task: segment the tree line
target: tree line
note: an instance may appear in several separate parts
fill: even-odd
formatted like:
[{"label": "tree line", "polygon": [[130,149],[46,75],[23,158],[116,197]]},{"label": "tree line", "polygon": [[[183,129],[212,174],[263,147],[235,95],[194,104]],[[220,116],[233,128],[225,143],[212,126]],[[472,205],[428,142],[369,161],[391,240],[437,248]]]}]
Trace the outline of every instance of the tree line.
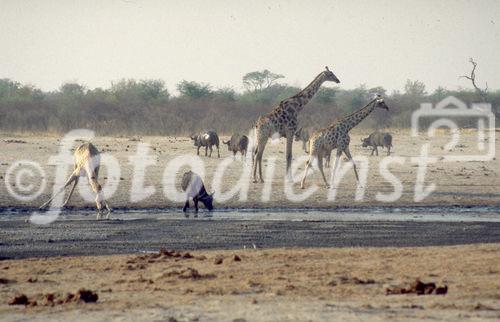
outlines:
[{"label": "tree line", "polygon": [[[214,129],[223,134],[249,130],[259,115],[267,113],[281,100],[297,93],[302,89],[279,82],[284,76],[265,70],[248,73],[241,79],[245,90],[240,93],[229,87],[215,89],[209,84],[183,80],[177,84],[178,95],[172,96],[161,79],[142,80],[126,79],[111,83],[111,87],[90,89],[78,83],[65,83],[58,90],[46,92],[28,84],[22,84],[10,79],[0,79],[0,128],[3,133],[11,132],[48,133],[60,134],[76,128],[94,129],[98,135],[186,135],[207,129]],[[307,112],[299,116],[301,126],[325,127],[336,118],[350,113],[366,104],[377,93],[384,95],[391,109],[388,113],[380,112],[375,113],[362,123],[362,127],[377,129],[388,127],[409,128],[412,112],[420,107],[420,103],[427,102],[435,103],[450,95],[455,96],[469,104],[483,100],[473,89],[448,90],[441,87],[429,94],[422,82],[407,80],[403,91],[388,92],[382,87],[370,88],[364,85],[351,89],[323,86],[306,108]],[[500,102],[500,90],[486,93],[498,119]]]}]

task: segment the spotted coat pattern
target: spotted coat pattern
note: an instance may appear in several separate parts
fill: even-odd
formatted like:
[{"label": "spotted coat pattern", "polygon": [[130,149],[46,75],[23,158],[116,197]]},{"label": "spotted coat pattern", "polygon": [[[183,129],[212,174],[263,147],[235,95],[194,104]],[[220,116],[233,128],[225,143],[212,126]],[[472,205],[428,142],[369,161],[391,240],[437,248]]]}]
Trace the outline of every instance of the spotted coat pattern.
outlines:
[{"label": "spotted coat pattern", "polygon": [[321,173],[326,186],[330,187],[324,175],[322,163],[323,158],[330,154],[333,149],[337,149],[337,154],[333,174],[335,174],[340,156],[344,152],[349,160],[353,163],[354,171],[358,180],[357,170],[349,150],[349,146],[350,140],[349,131],[357,125],[363,120],[376,108],[389,109],[381,96],[377,96],[364,107],[357,111],[345,117],[335,121],[327,128],[322,129],[314,133],[310,139],[309,158],[307,162],[303,178],[300,185],[303,189],[308,169],[314,159],[318,159],[318,167]]},{"label": "spotted coat pattern", "polygon": [[263,182],[262,173],[262,156],[266,145],[269,138],[273,137],[277,138],[284,137],[287,139],[286,151],[287,175],[289,173],[292,157],[292,149],[293,137],[297,129],[297,118],[298,114],[316,93],[319,89],[323,82],[327,81],[340,82],[336,76],[326,66],[326,70],[321,73],[304,89],[297,94],[280,102],[278,106],[274,108],[274,110],[267,114],[259,117],[255,125],[255,141],[256,147],[254,151],[253,174],[254,182],[257,182],[257,167],[259,170],[259,177],[261,182]]},{"label": "spotted coat pattern", "polygon": [[97,148],[91,142],[86,142],[77,147],[74,153],[74,169],[64,186],[59,189],[48,201],[43,204],[40,208],[45,208],[58,195],[64,191],[66,187],[72,185],[69,195],[64,202],[61,207],[64,207],[69,201],[79,181],[80,177],[85,176],[87,177],[91,187],[96,196],[95,200],[97,208],[97,219],[101,219],[104,204],[106,211],[105,215],[108,220],[111,210],[107,202],[105,201],[101,186],[98,182],[98,177],[100,165],[100,154]]}]

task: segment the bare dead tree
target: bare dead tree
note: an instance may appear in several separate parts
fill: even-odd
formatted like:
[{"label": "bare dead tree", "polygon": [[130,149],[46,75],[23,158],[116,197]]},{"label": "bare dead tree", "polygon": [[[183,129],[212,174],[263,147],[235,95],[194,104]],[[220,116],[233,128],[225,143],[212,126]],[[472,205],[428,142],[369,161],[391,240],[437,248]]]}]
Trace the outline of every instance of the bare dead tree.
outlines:
[{"label": "bare dead tree", "polygon": [[473,67],[470,76],[466,75],[460,76],[460,78],[465,78],[471,81],[473,86],[482,99],[485,101],[487,100],[488,84],[486,81],[486,87],[483,89],[479,88],[476,83],[476,76],[475,72],[477,67],[477,62],[474,61],[473,58],[470,58],[469,61],[472,65]]}]

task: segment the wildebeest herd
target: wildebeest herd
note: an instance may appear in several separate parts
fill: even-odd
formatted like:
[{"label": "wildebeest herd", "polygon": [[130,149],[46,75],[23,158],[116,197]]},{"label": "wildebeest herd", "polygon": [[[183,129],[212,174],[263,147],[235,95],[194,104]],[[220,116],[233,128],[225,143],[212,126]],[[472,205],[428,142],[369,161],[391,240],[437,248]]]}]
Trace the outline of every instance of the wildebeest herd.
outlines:
[{"label": "wildebeest herd", "polygon": [[[267,141],[271,137],[286,137],[286,162],[287,178],[291,179],[290,166],[292,158],[292,144],[294,139],[302,142],[302,147],[309,155],[301,184],[303,189],[308,169],[315,159],[327,187],[329,186],[323,171],[323,159],[325,159],[325,166],[329,167],[331,152],[337,150],[334,168],[332,174],[336,173],[340,158],[343,152],[352,164],[357,179],[359,182],[357,171],[349,149],[350,138],[349,131],[356,126],[376,108],[390,110],[383,98],[379,94],[375,97],[362,108],[346,116],[334,120],[328,127],[316,130],[312,128],[298,127],[297,116],[319,89],[322,83],[326,81],[340,82],[338,78],[326,67],[308,86],[295,95],[283,100],[269,113],[258,118],[253,128],[254,139],[252,150],[253,181],[257,182],[257,168],[259,172],[260,182],[263,182],[261,160]],[[101,186],[97,183],[100,163],[99,153],[96,147],[91,143],[86,143],[77,148],[75,155],[75,169],[65,185],[57,192],[60,193],[73,182],[71,191],[63,206],[67,204],[74,190],[80,176],[87,176],[93,190],[96,195],[96,202],[98,211],[97,218],[101,218],[102,204],[107,210],[106,218],[108,218],[110,209],[103,197]],[[213,208],[213,196],[207,192],[200,176],[193,172],[189,171],[183,174],[181,185],[182,190],[186,193],[186,202],[183,208],[184,213],[189,207],[189,199],[193,200],[196,214],[198,210],[198,202],[202,202],[210,212]],[[190,136],[199,156],[199,149],[205,147],[205,157],[211,157],[214,145],[217,149],[217,155],[220,159],[219,136],[215,130],[209,130]],[[392,135],[388,133],[375,132],[362,140],[362,147],[372,147],[371,156],[375,152],[378,156],[378,147],[386,147],[388,156],[392,147]],[[249,137],[240,133],[234,133],[228,141],[222,141],[233,154],[233,160],[238,152],[245,160],[249,147]],[[41,208],[45,207],[54,199],[55,194],[50,200],[43,204]]]}]

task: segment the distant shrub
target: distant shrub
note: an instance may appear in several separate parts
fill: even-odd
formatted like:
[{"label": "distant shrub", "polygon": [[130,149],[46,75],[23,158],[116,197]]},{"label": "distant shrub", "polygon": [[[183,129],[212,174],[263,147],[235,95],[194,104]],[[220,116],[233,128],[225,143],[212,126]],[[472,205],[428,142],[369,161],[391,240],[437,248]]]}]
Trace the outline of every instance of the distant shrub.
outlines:
[{"label": "distant shrub", "polygon": [[[31,85],[26,85],[7,79],[0,79],[0,127],[2,131],[39,133],[43,132],[62,133],[75,128],[86,128],[95,130],[99,135],[186,135],[205,129],[214,128],[221,134],[230,134],[234,132],[245,132],[251,129],[258,116],[268,113],[283,99],[296,94],[302,89],[281,84],[262,85],[262,89],[254,88],[238,94],[232,87],[212,90],[211,85],[185,81],[179,83],[179,97],[171,97],[162,80],[122,80],[112,83],[110,88],[98,88],[90,90],[84,86],[76,83],[65,83],[55,92],[44,92]],[[471,90],[450,91],[440,87],[430,95],[426,93],[424,83],[408,81],[404,93],[396,92],[388,95],[383,87],[368,88],[362,85],[350,90],[345,90],[335,87],[322,87],[305,108],[308,112],[299,114],[300,126],[325,127],[337,118],[350,113],[363,106],[377,94],[384,94],[390,108],[389,112],[378,110],[360,124],[360,128],[409,127],[412,113],[419,108],[422,102],[437,102],[449,95],[453,95],[469,104],[480,100],[475,92]],[[498,118],[498,106],[500,106],[500,91],[490,91],[488,95]],[[474,126],[464,121],[460,126]],[[275,78],[282,75],[270,75]]]}]

